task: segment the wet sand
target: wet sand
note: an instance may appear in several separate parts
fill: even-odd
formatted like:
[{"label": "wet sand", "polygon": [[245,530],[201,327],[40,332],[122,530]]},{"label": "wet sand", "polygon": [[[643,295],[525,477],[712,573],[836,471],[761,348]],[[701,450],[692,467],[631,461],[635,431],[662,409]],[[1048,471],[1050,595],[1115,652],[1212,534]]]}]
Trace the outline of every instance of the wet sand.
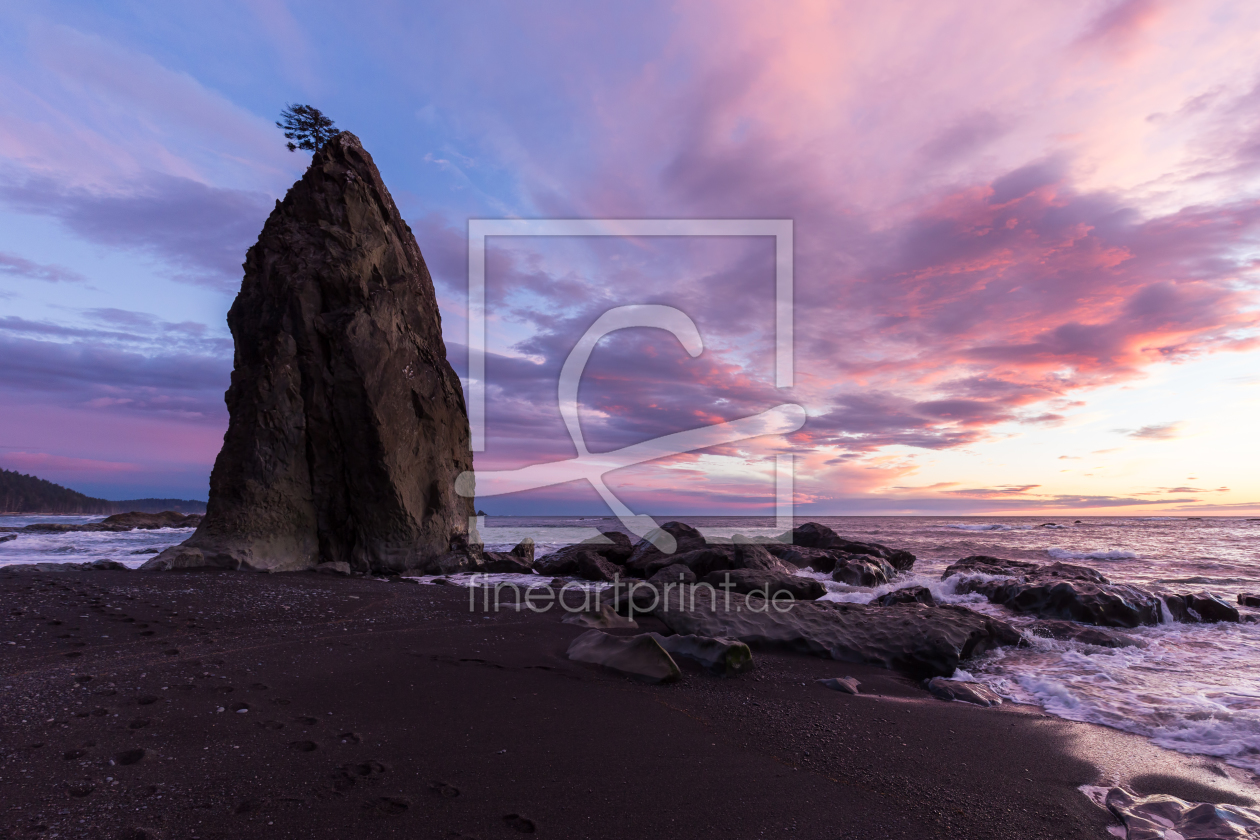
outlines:
[{"label": "wet sand", "polygon": [[[17,574],[0,572],[0,838],[510,838],[529,833],[554,838],[1106,838],[1111,819],[1076,788],[1106,780],[1194,799],[1252,805],[1245,775],[1210,760],[1160,751],[1135,736],[1058,720],[1026,707],[981,708],[932,699],[912,681],[886,670],[758,649],[754,673],[724,680],[687,666],[681,683],[654,687],[566,660],[565,649],[584,629],[560,623],[558,614],[470,612],[466,589],[299,574],[85,572]],[[862,682],[860,697],[824,689],[814,679],[852,675]]]}]

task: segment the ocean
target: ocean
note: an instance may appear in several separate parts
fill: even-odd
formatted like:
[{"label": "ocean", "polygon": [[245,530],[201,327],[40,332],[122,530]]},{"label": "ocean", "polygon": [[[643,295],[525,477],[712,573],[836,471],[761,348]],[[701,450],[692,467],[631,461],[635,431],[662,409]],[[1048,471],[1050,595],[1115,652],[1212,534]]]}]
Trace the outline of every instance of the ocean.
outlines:
[{"label": "ocean", "polygon": [[[1260,624],[1165,624],[1122,631],[1143,640],[1147,646],[1113,649],[1036,638],[1030,648],[1000,650],[971,661],[956,677],[978,679],[1012,702],[1032,704],[1062,718],[1105,725],[1144,736],[1158,745],[1185,753],[1214,756],[1260,775]],[[1096,568],[1112,580],[1182,593],[1209,591],[1234,604],[1238,592],[1260,593],[1260,521],[1217,517],[1198,519],[1153,516],[1067,518],[815,517],[845,537],[912,551],[918,558],[913,570],[887,586],[869,590],[824,580],[831,600],[864,602],[886,591],[916,584],[926,586],[943,602],[962,604],[1021,625],[1032,620],[988,603],[981,595],[955,595],[952,582],[938,579],[945,566],[965,556],[981,554],[1038,562],[1066,561]],[[185,539],[190,530],[167,529],[116,533],[24,534],[0,545],[0,565],[25,562],[78,562],[108,558],[136,568],[160,549]],[[596,517],[489,517],[481,529],[488,550],[507,550],[527,535],[535,540],[539,555],[593,535],[597,529],[622,530],[616,519]],[[769,517],[677,517],[712,537],[771,536],[781,533]],[[39,521],[91,522],[101,517],[0,516],[0,527],[15,527]]]}]

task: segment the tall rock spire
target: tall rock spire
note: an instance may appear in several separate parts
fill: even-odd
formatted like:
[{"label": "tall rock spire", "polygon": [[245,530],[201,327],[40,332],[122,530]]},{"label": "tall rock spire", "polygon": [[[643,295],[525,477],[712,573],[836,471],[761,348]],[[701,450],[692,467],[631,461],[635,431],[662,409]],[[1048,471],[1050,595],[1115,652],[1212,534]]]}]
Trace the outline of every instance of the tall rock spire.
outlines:
[{"label": "tall rock spire", "polygon": [[146,569],[209,566],[278,571],[306,569],[326,562],[344,562],[360,572],[432,567],[438,557],[465,543],[474,501],[455,494],[455,477],[472,467],[469,424],[459,380],[447,360],[433,283],[411,230],[400,215],[371,158],[355,135],[343,131],[317,151],[307,172],[276,206],[246,258],[243,285],[227,316],[235,344],[234,370],[226,399],[231,421],[212,473],[207,516],[192,537],[146,564]]}]

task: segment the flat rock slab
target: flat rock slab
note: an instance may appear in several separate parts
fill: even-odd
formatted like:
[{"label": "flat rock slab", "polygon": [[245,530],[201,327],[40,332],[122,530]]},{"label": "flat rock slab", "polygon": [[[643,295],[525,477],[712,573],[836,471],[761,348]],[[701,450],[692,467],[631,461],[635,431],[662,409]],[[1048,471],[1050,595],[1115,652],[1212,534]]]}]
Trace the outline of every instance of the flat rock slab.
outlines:
[{"label": "flat rock slab", "polygon": [[1141,797],[1122,787],[1115,787],[1106,793],[1102,804],[1124,823],[1126,840],[1170,840],[1175,837],[1191,840],[1233,840],[1260,837],[1260,811],[1233,805],[1218,805],[1188,802],[1170,795],[1156,795]]},{"label": "flat rock slab", "polygon": [[665,636],[655,633],[649,633],[672,657],[686,659],[697,663],[711,672],[725,676],[731,676],[752,670],[754,666],[753,658],[750,650],[746,644],[732,639],[718,639],[694,635],[681,635]]},{"label": "flat rock slab", "polygon": [[682,675],[677,665],[656,639],[647,634],[628,638],[611,636],[598,630],[591,630],[576,638],[569,646],[567,653],[570,660],[596,665],[651,683],[665,683],[677,681]]},{"label": "flat rock slab", "polygon": [[817,682],[824,687],[834,690],[853,695],[858,695],[861,682],[851,677],[844,677],[842,678],[831,678],[818,680]]},{"label": "flat rock slab", "polygon": [[774,605],[758,598],[739,595],[711,597],[705,586],[690,590],[671,589],[651,613],[677,634],[736,639],[750,645],[778,646],[844,661],[875,664],[921,678],[952,675],[962,661],[999,646],[1019,645],[1023,637],[1009,624],[955,605],[900,604],[877,607],[829,602],[799,602]]},{"label": "flat rock slab", "polygon": [[978,682],[950,680],[938,677],[929,681],[927,685],[929,691],[936,697],[949,701],[963,702],[985,707],[991,707],[1001,705],[1002,699],[988,687]]}]

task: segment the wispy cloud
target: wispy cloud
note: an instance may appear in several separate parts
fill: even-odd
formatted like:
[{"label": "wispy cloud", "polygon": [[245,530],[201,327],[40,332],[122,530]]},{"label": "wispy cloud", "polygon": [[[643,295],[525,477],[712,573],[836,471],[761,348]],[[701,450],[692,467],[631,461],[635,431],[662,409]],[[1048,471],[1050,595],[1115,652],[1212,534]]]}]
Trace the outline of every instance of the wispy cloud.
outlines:
[{"label": "wispy cloud", "polygon": [[1181,436],[1187,425],[1183,420],[1164,423],[1147,425],[1135,430],[1117,429],[1115,431],[1130,438],[1138,440],[1159,441],[1176,439]]}]

